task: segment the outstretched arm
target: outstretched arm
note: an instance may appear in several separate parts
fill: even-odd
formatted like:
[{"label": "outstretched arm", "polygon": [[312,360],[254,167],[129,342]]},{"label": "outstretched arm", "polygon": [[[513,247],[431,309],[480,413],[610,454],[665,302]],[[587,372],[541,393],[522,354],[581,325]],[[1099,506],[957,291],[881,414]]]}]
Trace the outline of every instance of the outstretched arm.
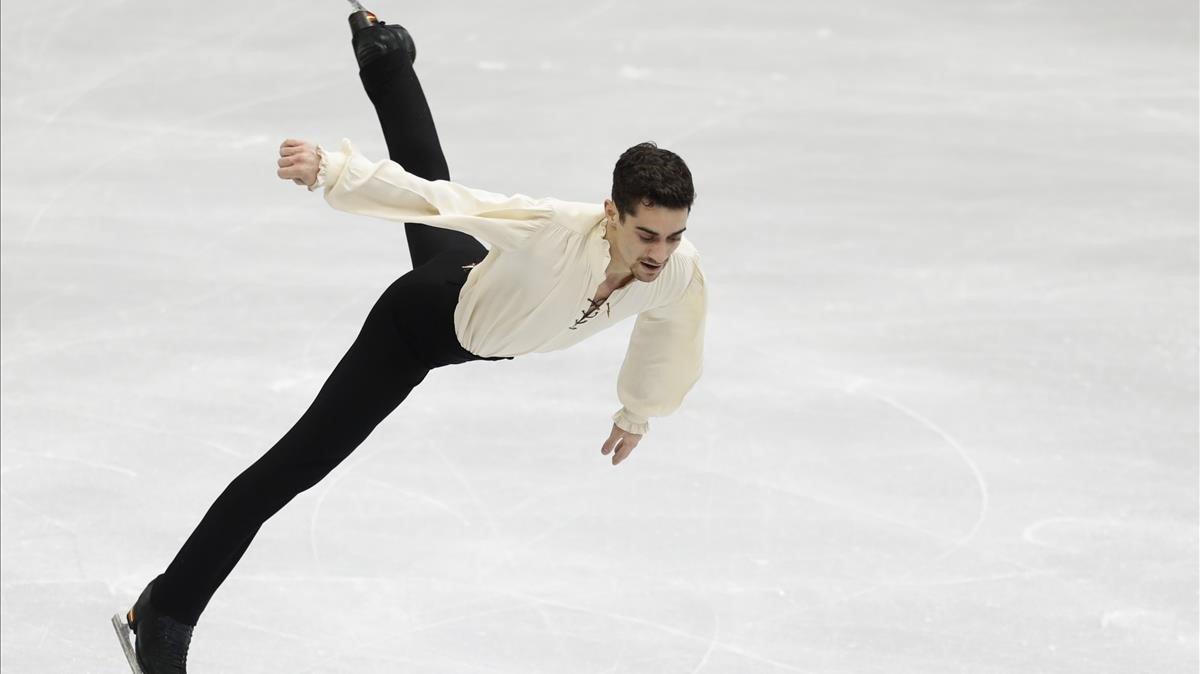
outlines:
[{"label": "outstretched arm", "polygon": [[391,160],[371,161],[356,151],[348,140],[344,139],[338,151],[328,151],[309,142],[289,138],[281,145],[278,176],[307,186],[310,191],[324,186],[326,201],[339,210],[404,222],[418,222],[463,232],[502,249],[515,249],[550,220],[554,212],[546,201],[519,194],[510,196],[472,188],[446,180],[427,180],[408,172],[399,164]]}]

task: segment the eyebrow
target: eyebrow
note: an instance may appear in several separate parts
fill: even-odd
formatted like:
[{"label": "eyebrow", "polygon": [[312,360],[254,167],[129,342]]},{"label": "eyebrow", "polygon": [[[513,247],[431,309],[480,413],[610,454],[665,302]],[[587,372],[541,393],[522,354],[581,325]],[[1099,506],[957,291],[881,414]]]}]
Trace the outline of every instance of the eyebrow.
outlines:
[{"label": "eyebrow", "polygon": [[[652,235],[658,236],[658,232],[655,231],[642,226],[636,226],[637,229]],[[687,229],[686,227],[682,229],[667,236],[675,236],[683,233]]]}]

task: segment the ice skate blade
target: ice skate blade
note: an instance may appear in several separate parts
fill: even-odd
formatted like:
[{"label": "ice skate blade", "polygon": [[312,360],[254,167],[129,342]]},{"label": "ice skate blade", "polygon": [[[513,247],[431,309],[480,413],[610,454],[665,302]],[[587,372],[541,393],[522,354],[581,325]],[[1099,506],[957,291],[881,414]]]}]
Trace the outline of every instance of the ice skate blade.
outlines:
[{"label": "ice skate blade", "polygon": [[144,674],[138,663],[135,649],[130,640],[130,635],[132,631],[129,627],[123,614],[117,613],[112,618],[112,623],[115,629],[125,655],[131,668],[133,674]]}]

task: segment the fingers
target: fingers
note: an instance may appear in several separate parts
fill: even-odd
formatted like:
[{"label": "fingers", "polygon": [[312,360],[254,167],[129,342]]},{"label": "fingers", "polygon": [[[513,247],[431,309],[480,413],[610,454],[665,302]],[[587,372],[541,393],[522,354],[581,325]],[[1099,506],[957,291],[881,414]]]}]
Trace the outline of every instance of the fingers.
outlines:
[{"label": "fingers", "polygon": [[305,161],[309,156],[316,157],[315,148],[310,144],[306,142],[287,140],[280,147],[279,153],[281,158],[277,163],[281,166],[287,166],[291,163],[299,161]]},{"label": "fingers", "polygon": [[289,179],[299,185],[306,185],[311,184],[316,171],[317,157],[314,145],[309,142],[292,138],[287,138],[281,144],[279,150],[280,157],[277,161],[278,168],[277,176],[282,179]]},{"label": "fingers", "polygon": [[639,441],[626,437],[621,443],[613,458],[613,464],[614,466],[625,460],[637,445]]},{"label": "fingers", "polygon": [[311,180],[311,175],[317,167],[316,155],[306,146],[290,146],[280,149],[281,157],[275,162],[280,168],[275,171],[275,175],[279,176],[284,180],[292,180],[298,185],[307,185]]},{"label": "fingers", "polygon": [[624,431],[614,424],[609,437],[602,447],[602,455],[607,455],[611,452],[613,456],[612,462],[614,466],[625,460],[637,445],[639,443],[642,436]]},{"label": "fingers", "polygon": [[282,179],[302,180],[303,170],[299,167],[289,166],[287,167],[282,167],[277,170],[277,176]]},{"label": "fingers", "polygon": [[602,455],[606,455],[615,450],[623,435],[623,431],[614,424],[609,437],[603,444],[602,449]]},{"label": "fingers", "polygon": [[312,167],[298,166],[281,167],[277,171],[277,176],[282,179],[286,180],[290,179],[297,184],[302,185],[311,185],[315,179],[316,171]]}]

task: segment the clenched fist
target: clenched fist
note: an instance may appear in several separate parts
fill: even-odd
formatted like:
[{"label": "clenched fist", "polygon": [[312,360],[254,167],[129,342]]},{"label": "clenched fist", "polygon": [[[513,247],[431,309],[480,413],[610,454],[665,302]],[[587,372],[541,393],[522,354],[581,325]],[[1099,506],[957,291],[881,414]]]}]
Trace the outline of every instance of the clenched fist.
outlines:
[{"label": "clenched fist", "polygon": [[286,139],[280,146],[277,175],[282,179],[291,179],[294,183],[308,187],[314,184],[317,178],[319,162],[315,144],[305,141],[293,139]]}]

